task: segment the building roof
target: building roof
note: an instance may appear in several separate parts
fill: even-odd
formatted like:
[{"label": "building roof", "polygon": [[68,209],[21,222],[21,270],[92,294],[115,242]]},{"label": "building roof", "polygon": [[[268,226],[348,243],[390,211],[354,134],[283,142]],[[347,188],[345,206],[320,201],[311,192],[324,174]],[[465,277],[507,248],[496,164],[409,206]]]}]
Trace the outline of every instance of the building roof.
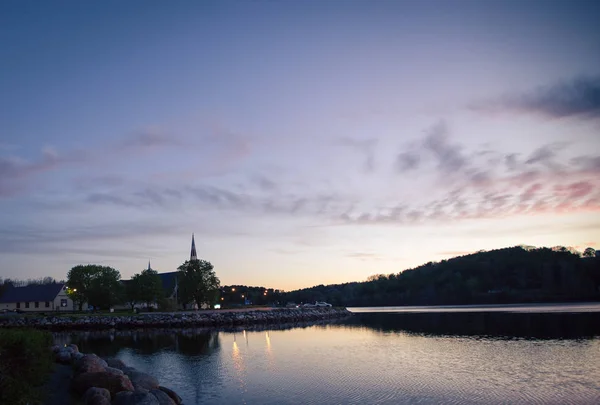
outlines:
[{"label": "building roof", "polygon": [[172,295],[176,284],[176,280],[178,272],[174,271],[175,272],[159,273],[158,274],[158,275],[161,280],[162,285],[164,290],[167,297]]},{"label": "building roof", "polygon": [[0,298],[0,303],[29,302],[34,302],[39,301],[43,302],[48,301],[53,301],[65,285],[62,283],[52,283],[54,284],[34,285],[30,285],[22,287],[9,287]]}]

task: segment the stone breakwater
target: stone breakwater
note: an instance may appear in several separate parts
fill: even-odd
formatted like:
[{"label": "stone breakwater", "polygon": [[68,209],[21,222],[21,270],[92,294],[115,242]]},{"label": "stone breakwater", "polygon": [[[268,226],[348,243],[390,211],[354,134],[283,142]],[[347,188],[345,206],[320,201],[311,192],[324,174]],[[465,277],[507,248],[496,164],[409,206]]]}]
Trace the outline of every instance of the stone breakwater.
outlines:
[{"label": "stone breakwater", "polygon": [[0,328],[20,327],[28,327],[53,330],[123,329],[144,328],[226,327],[259,324],[277,324],[312,321],[339,318],[351,315],[348,310],[335,308],[299,308],[295,309],[277,308],[270,310],[250,310],[242,312],[222,312],[218,311],[210,312],[159,313],[155,314],[151,313],[127,316],[98,316],[92,315],[80,316],[18,316],[0,318]]},{"label": "stone breakwater", "polygon": [[71,390],[81,397],[81,403],[88,405],[182,405],[182,398],[170,389],[160,385],[157,379],[150,375],[139,371],[132,367],[128,367],[122,360],[110,358],[105,360],[94,354],[86,354],[80,353],[76,345],[72,344],[67,346],[55,346],[51,348],[55,356],[55,362],[72,366]]}]

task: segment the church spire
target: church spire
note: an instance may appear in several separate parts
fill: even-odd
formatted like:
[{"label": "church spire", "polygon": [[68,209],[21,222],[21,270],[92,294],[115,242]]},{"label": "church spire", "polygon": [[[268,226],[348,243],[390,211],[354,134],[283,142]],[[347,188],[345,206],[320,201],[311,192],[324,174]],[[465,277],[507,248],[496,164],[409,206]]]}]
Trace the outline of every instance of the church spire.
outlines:
[{"label": "church spire", "polygon": [[197,260],[198,260],[197,257],[195,243],[194,238],[194,234],[192,234],[192,241],[191,248],[190,261]]},{"label": "church spire", "polygon": [[148,270],[152,270],[151,267],[150,261],[149,259],[148,266]]}]

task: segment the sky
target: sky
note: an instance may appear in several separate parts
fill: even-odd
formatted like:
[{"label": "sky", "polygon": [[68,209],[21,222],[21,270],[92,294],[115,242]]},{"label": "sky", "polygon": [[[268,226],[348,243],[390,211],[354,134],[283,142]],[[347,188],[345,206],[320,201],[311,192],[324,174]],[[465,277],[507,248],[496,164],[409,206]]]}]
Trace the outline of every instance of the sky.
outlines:
[{"label": "sky", "polygon": [[151,265],[160,272],[173,271],[189,257],[191,236],[194,232],[199,257],[211,261],[223,285],[242,284],[290,290],[316,285],[365,280],[369,275],[394,273],[429,262],[477,251],[518,245],[600,247],[600,3],[596,1],[349,1],[97,1],[0,1],[0,277],[24,279],[51,276],[62,280],[74,265],[93,263],[115,267],[125,279]]}]

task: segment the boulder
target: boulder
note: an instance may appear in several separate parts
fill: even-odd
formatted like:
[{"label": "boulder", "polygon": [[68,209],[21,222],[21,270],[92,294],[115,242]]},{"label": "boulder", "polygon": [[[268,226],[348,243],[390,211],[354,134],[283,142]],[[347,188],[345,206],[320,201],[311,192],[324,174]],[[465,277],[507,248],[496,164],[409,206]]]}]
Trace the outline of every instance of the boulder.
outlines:
[{"label": "boulder", "polygon": [[90,388],[95,387],[108,389],[112,397],[113,396],[122,391],[134,391],[134,387],[128,377],[124,375],[117,375],[103,371],[101,372],[90,372],[82,373],[74,377],[71,383],[72,389],[81,395],[85,393]]},{"label": "boulder", "polygon": [[150,390],[150,393],[155,396],[158,401],[159,405],[176,405],[176,404],[170,396],[163,391],[159,389],[152,389],[154,390]]},{"label": "boulder", "polygon": [[113,405],[160,405],[157,398],[153,395],[147,390],[137,390],[133,392],[121,392],[117,394],[114,398]]},{"label": "boulder", "polygon": [[109,367],[115,368],[120,370],[124,370],[127,366],[126,365],[122,360],[115,358],[107,358],[106,361]]},{"label": "boulder", "polygon": [[103,359],[94,354],[86,354],[74,363],[74,369],[77,374],[85,373],[98,372],[103,372],[108,365]]},{"label": "boulder", "polygon": [[73,353],[79,353],[79,350],[77,345],[75,344],[70,344],[66,347],[70,348]]},{"label": "boulder", "polygon": [[158,389],[166,393],[173,401],[177,405],[181,405],[182,403],[182,398],[176,393],[172,390],[168,388],[161,386],[159,386]]},{"label": "boulder", "polygon": [[55,357],[55,361],[62,364],[70,364],[71,362],[71,351],[66,348],[63,347],[56,352]]},{"label": "boulder", "polygon": [[114,368],[109,366],[105,368],[105,371],[116,375],[124,375],[124,372],[121,370],[117,368]]},{"label": "boulder", "polygon": [[73,362],[75,362],[79,360],[84,357],[84,354],[79,352],[73,352],[75,353],[71,353],[71,358]]},{"label": "boulder", "polygon": [[129,378],[136,389],[143,389],[147,390],[158,389],[159,385],[158,380],[154,377],[148,374],[130,368],[126,368],[124,372]]},{"label": "boulder", "polygon": [[109,391],[105,388],[91,387],[85,393],[83,397],[84,403],[87,405],[111,405],[111,396]]}]

